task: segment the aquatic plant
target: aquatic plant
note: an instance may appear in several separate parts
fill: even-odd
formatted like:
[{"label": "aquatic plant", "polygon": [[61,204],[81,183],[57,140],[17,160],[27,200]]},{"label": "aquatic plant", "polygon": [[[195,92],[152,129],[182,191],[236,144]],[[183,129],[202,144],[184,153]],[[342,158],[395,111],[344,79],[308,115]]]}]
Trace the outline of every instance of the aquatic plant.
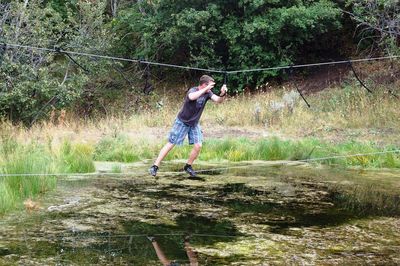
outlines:
[{"label": "aquatic plant", "polygon": [[[13,137],[3,137],[0,141],[0,174],[6,174],[12,176],[0,176],[0,214],[22,206],[22,202],[28,198],[33,198],[55,188],[57,180],[56,176],[52,176],[53,173],[60,173],[77,172],[82,173],[95,171],[93,164],[91,146],[79,144],[74,145],[66,141],[60,150],[54,151],[49,146],[33,142],[25,144],[17,142]],[[28,176],[23,174],[29,174]]]},{"label": "aquatic plant", "polygon": [[83,173],[94,172],[95,168],[93,160],[93,147],[87,144],[78,144],[72,145],[69,141],[65,141],[62,146],[60,152],[60,162],[63,172],[78,173]]}]

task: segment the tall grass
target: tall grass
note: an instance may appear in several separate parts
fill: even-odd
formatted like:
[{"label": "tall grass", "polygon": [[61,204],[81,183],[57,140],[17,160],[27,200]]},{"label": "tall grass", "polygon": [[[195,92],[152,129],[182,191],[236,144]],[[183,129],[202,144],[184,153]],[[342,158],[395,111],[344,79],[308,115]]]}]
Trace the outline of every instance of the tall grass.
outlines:
[{"label": "tall grass", "polygon": [[87,144],[80,144],[80,143],[73,145],[69,141],[65,141],[62,146],[60,151],[59,160],[59,167],[61,171],[71,173],[86,173],[95,171],[95,166],[93,160],[93,154],[94,150],[93,147]]},{"label": "tall grass", "polygon": [[382,88],[371,94],[355,85],[347,85],[339,89],[328,89],[307,97],[311,105],[310,109],[298,98],[295,103],[293,109],[287,108],[283,108],[279,111],[272,108],[273,103],[277,103],[282,102],[282,97],[285,91],[265,92],[261,92],[255,95],[240,95],[228,100],[230,102],[220,105],[213,105],[207,106],[205,113],[205,122],[228,126],[260,126],[282,132],[294,132],[301,133],[313,131],[336,129],[344,130],[364,128],[370,129],[371,128],[381,129],[385,128],[400,129],[400,110],[398,107],[398,99],[391,96]]},{"label": "tall grass", "polygon": [[[200,154],[199,159],[205,161],[219,161],[226,160],[234,162],[250,160],[300,160],[342,155],[373,153],[384,150],[375,143],[364,143],[352,141],[341,143],[333,143],[325,142],[312,138],[308,138],[300,140],[282,140],[275,137],[252,140],[247,138],[240,138],[212,139],[206,141]],[[161,142],[155,142],[151,144],[147,142],[143,143],[132,141],[125,137],[119,136],[114,138],[107,137],[96,145],[95,160],[130,162],[134,162],[147,159],[153,159],[158,153],[163,143]],[[354,166],[380,168],[400,168],[400,153],[389,153],[382,155],[368,155],[345,158],[334,158],[319,162],[325,164],[333,164],[345,166]],[[166,158],[166,160],[183,159],[188,157],[192,147],[188,145],[180,147],[175,147]],[[385,150],[393,150],[400,148],[393,146],[387,146]]]},{"label": "tall grass", "polygon": [[355,185],[350,188],[346,186],[335,184],[330,184],[329,187],[332,193],[332,197],[336,204],[351,211],[356,214],[369,215],[375,215],[379,214],[386,215],[400,215],[400,199],[398,195],[398,191],[392,188],[392,190],[387,188],[377,188],[375,184],[361,184]]},{"label": "tall grass", "polygon": [[[94,171],[94,163],[93,165],[91,150],[81,145],[75,145],[65,142],[61,149],[55,151],[47,145],[35,142],[31,142],[27,144],[18,143],[14,138],[4,135],[0,141],[0,174],[12,174],[13,176],[0,177],[0,214],[21,207],[22,202],[28,198],[34,198],[55,188],[57,181],[56,176],[50,176],[54,173],[79,172],[89,172]],[[31,174],[50,174],[45,176],[33,175]],[[25,176],[21,174],[30,174],[30,176]]]},{"label": "tall grass", "polygon": [[143,159],[151,158],[160,146],[158,141],[155,145],[150,140],[142,139],[130,139],[126,136],[121,134],[116,136],[108,136],[100,140],[96,145],[94,155],[94,159],[98,161],[107,161],[130,162],[134,162],[139,161]]},{"label": "tall grass", "polygon": [[[352,79],[338,87],[329,89],[307,96],[312,108],[308,108],[298,97],[291,108],[285,106],[279,110],[272,108],[273,104],[282,102],[284,96],[290,89],[284,88],[248,95],[243,94],[228,98],[222,105],[208,103],[201,121],[204,130],[217,129],[223,132],[232,129],[229,137],[214,139],[207,138],[199,159],[208,161],[213,160],[241,161],[246,160],[292,160],[359,153],[366,153],[389,149],[399,148],[400,120],[400,110],[397,99],[386,93],[387,88],[374,84],[374,94],[369,94]],[[44,173],[67,172],[90,172],[95,169],[92,160],[107,161],[132,162],[145,159],[155,159],[166,138],[160,140],[160,136],[166,134],[182,103],[184,89],[181,97],[171,96],[167,94],[155,95],[148,102],[148,108],[134,113],[82,120],[71,113],[56,124],[47,122],[39,123],[28,129],[5,121],[0,121],[0,173]],[[37,177],[27,178],[18,177],[14,178],[1,178],[0,183],[0,213],[18,205],[24,198],[33,197],[55,187],[55,177],[41,178]],[[400,168],[399,154],[387,154],[374,156],[360,156],[343,159],[330,159],[323,163],[351,166]],[[191,150],[188,145],[174,149],[166,159],[186,158]],[[253,130],[259,135],[251,139],[234,137],[237,128],[244,132],[246,128]],[[263,135],[283,135],[291,140],[273,138],[262,138]],[[390,89],[399,95],[399,83],[394,82]],[[360,135],[362,139],[355,141]]]},{"label": "tall grass", "polygon": [[[203,129],[216,129],[223,130],[231,128],[251,129],[261,134],[289,136],[291,138],[301,138],[309,136],[321,138],[340,138],[340,140],[350,140],[360,137],[369,140],[379,140],[385,143],[400,143],[397,137],[400,132],[400,110],[397,99],[386,92],[389,88],[374,86],[374,94],[369,94],[355,82],[348,82],[339,87],[329,89],[307,96],[312,108],[307,107],[301,99],[297,98],[292,108],[285,107],[279,110],[272,108],[274,104],[282,102],[284,93],[290,92],[290,88],[284,88],[248,95],[243,94],[228,98],[223,104],[208,103],[201,119]],[[37,124],[29,129],[4,122],[0,122],[0,132],[5,128],[10,128],[21,143],[33,138],[45,141],[47,137],[53,139],[53,145],[61,145],[64,138],[77,142],[86,142],[92,144],[103,141],[106,148],[107,142],[103,136],[129,135],[129,139],[145,140],[151,142],[158,139],[160,130],[167,132],[180,108],[184,92],[182,90],[182,97],[173,97],[167,94],[153,96],[148,108],[139,112],[120,114],[112,116],[92,118],[83,120],[70,112],[62,123],[54,124],[45,122]],[[132,154],[126,154],[120,149],[121,161],[130,161]],[[393,85],[390,89],[399,95],[399,83]],[[122,138],[119,142],[125,142]],[[157,104],[163,102],[162,106]]]}]

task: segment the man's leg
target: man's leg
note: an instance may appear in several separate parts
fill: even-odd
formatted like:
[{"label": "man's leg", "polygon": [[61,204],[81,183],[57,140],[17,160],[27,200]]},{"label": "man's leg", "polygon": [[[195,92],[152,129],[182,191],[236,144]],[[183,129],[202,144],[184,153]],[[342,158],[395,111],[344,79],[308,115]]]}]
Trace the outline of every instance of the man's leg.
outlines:
[{"label": "man's leg", "polygon": [[190,245],[189,241],[184,241],[184,244],[186,252],[190,262],[190,266],[197,266],[199,265],[198,262],[197,254]]},{"label": "man's leg", "polygon": [[168,142],[160,151],[160,152],[156,160],[152,166],[150,167],[149,172],[152,176],[156,176],[159,168],[159,166],[161,162],[166,156],[169,152],[175,145],[175,144]]},{"label": "man's leg", "polygon": [[157,172],[162,160],[164,159],[173,147],[177,144],[179,145],[182,144],[185,137],[188,132],[190,127],[185,125],[185,124],[178,119],[176,119],[174,123],[173,127],[169,134],[168,141],[168,143],[161,149],[157,158],[154,163],[154,165],[150,167],[149,171],[152,176],[156,176]]},{"label": "man's leg", "polygon": [[167,155],[172,149],[172,148],[176,145],[169,142],[160,150],[160,152],[157,158],[153,164],[159,167],[161,162]]},{"label": "man's leg", "polygon": [[163,251],[155,240],[153,240],[152,243],[153,246],[158,258],[159,258],[160,262],[165,266],[167,266],[171,263],[165,255]]},{"label": "man's leg", "polygon": [[188,133],[189,141],[190,144],[193,144],[193,147],[188,159],[187,164],[188,165],[192,165],[193,163],[197,158],[200,152],[201,151],[203,138],[201,129],[200,125],[195,125],[197,126],[193,127],[190,128]]},{"label": "man's leg", "polygon": [[201,129],[199,125],[190,128],[188,134],[189,139],[189,143],[193,145],[193,147],[188,159],[187,163],[184,167],[184,170],[192,177],[197,177],[196,172],[193,170],[192,165],[193,163],[197,158],[201,150],[202,144],[202,134]]},{"label": "man's leg", "polygon": [[191,152],[188,159],[187,163],[188,165],[192,165],[193,163],[197,158],[200,153],[202,146],[202,144],[201,143],[197,143],[195,144],[194,144]]}]

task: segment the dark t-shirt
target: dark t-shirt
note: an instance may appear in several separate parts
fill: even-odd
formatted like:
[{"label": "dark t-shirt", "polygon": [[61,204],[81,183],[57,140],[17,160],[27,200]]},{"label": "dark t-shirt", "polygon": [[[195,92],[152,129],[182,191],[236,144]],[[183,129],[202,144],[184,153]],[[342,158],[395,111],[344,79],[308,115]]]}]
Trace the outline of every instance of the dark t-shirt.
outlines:
[{"label": "dark t-shirt", "polygon": [[181,110],[178,115],[178,119],[179,119],[185,124],[193,127],[197,125],[200,119],[202,113],[204,109],[206,102],[214,95],[211,91],[200,96],[198,99],[194,100],[190,100],[188,96],[190,93],[195,92],[197,91],[197,87],[193,87],[188,91],[184,101],[184,104]]}]

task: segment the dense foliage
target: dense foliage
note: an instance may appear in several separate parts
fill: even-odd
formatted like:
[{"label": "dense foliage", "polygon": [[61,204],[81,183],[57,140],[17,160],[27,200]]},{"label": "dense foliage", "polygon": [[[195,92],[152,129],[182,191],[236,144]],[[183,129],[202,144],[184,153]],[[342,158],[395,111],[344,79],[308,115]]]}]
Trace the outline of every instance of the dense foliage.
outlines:
[{"label": "dense foliage", "polygon": [[[7,117],[13,121],[21,121],[28,125],[47,114],[51,108],[57,109],[69,106],[80,97],[89,79],[88,73],[69,60],[65,55],[32,49],[20,49],[2,46],[0,53],[0,114]],[[73,11],[66,5],[65,9],[67,13],[60,13],[55,11],[52,4],[36,0],[23,2],[16,1],[0,5],[2,18],[1,41],[14,44],[30,45],[49,48],[58,47],[67,50],[78,50],[82,51],[105,50],[109,33],[104,27],[104,4],[93,4],[82,2],[75,6]],[[79,58],[80,64],[91,70],[96,66],[95,70],[99,71],[101,64],[92,62],[89,58]]]},{"label": "dense foliage", "polygon": [[[141,1],[122,11],[114,23],[114,27],[120,36],[127,36],[118,43],[118,47],[123,47],[125,54],[178,64],[208,68],[236,70],[265,66],[275,66],[291,64],[301,52],[305,44],[327,32],[340,28],[340,11],[332,1],[291,1],[267,0],[249,1],[245,0],[237,1],[216,0],[210,1],[184,1],[164,0],[162,1],[149,1],[145,3]],[[233,81],[240,88],[247,82],[255,84],[265,81],[266,78],[277,75],[275,71],[242,76],[233,76]]]}]

